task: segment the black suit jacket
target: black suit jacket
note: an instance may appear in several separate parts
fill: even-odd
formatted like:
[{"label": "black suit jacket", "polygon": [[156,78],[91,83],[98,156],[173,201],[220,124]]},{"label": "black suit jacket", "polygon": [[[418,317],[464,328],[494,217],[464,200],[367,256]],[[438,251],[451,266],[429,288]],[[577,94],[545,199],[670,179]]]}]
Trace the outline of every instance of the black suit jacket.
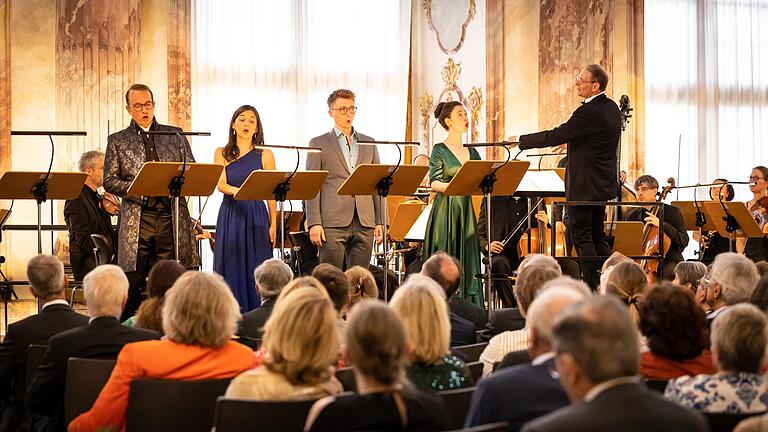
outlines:
[{"label": "black suit jacket", "polygon": [[701,432],[708,431],[708,426],[703,416],[676,403],[666,400],[659,394],[638,383],[629,383],[615,386],[607,389],[588,402],[576,403],[539,418],[525,425],[522,431],[529,432],[568,431],[573,432],[611,432],[615,431],[630,432]]},{"label": "black suit jacket", "polygon": [[0,346],[0,398],[7,399],[11,396],[19,403],[23,402],[26,385],[26,375],[27,353],[30,344],[48,344],[49,338],[54,335],[67,330],[86,325],[89,317],[76,313],[69,306],[61,304],[54,304],[46,307],[38,314],[26,318],[18,322],[9,325],[7,334],[3,342]]},{"label": "black suit jacket", "polygon": [[252,338],[261,338],[263,334],[263,327],[271,315],[276,299],[268,299],[262,303],[260,307],[250,311],[242,315],[242,319],[239,325],[238,336]]},{"label": "black suit jacket", "polygon": [[449,310],[460,317],[472,322],[474,329],[483,329],[488,321],[486,311],[480,307],[463,299],[454,297],[449,302]]},{"label": "black suit jacket", "polygon": [[503,421],[509,422],[510,426],[507,430],[516,432],[527,422],[534,419],[568,405],[569,399],[559,382],[553,359],[549,359],[541,364],[534,366],[530,364],[518,365],[495,373],[490,376],[479,381],[476,391],[473,395],[470,409],[466,423],[466,427],[478,426],[484,424]]},{"label": "black suit jacket", "polygon": [[[679,208],[668,204],[664,204],[664,233],[671,239],[671,244],[665,258],[675,263],[678,263],[684,260],[682,253],[689,243],[689,238],[682,213]],[[644,221],[648,211],[643,208],[633,208],[625,213],[625,219],[629,221]]]},{"label": "black suit jacket", "polygon": [[77,199],[65,201],[64,210],[64,219],[69,231],[70,247],[70,254],[74,256],[71,262],[75,279],[80,280],[91,270],[95,267],[95,261],[93,257],[94,244],[90,236],[92,234],[102,234],[110,241],[113,248],[117,243],[116,233],[112,228],[110,216],[104,211],[100,209],[96,192],[92,190],[87,185],[83,185],[80,195]]},{"label": "black suit jacket", "polygon": [[525,327],[525,320],[522,316],[518,308],[506,308],[492,311],[489,320],[479,337],[479,341],[489,341],[492,337],[505,331],[510,331],[519,330]]},{"label": "black suit jacket", "polygon": [[63,430],[63,405],[68,359],[72,357],[89,358],[116,359],[119,352],[125,344],[138,341],[159,339],[161,335],[154,331],[124,326],[115,317],[96,317],[88,325],[63,332],[51,337],[48,343],[49,347],[44,356],[34,381],[29,385],[26,396],[26,406],[31,412],[47,415]]},{"label": "black suit jacket", "polygon": [[618,191],[617,152],[621,131],[621,115],[616,103],[602,93],[576,109],[568,121],[551,130],[519,136],[519,149],[549,147],[567,143],[567,161],[565,187],[567,200],[607,201],[616,197]]},{"label": "black suit jacket", "polygon": [[451,327],[451,336],[450,345],[451,347],[467,345],[476,343],[476,339],[475,328],[471,321],[465,319],[452,312],[449,315]]}]

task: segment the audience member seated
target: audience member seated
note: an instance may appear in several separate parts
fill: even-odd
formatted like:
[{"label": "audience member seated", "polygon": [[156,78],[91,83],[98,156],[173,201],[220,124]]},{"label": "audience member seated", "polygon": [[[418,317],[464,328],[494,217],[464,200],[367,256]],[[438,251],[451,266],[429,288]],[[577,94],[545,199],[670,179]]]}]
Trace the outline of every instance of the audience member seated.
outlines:
[{"label": "audience member seated", "polygon": [[349,303],[350,295],[350,285],[345,273],[335,266],[327,263],[321,263],[313,270],[312,274],[325,288],[332,302],[337,314],[336,323],[336,329],[338,341],[341,346],[345,345],[346,322],[342,316],[342,309]]},{"label": "audience member seated", "polygon": [[750,299],[750,303],[756,306],[764,312],[768,312],[768,275],[762,277],[758,282],[752,294]]},{"label": "audience member seated", "polygon": [[360,266],[355,266],[345,271],[345,274],[348,280],[350,288],[350,297],[349,302],[342,311],[342,315],[346,318],[354,305],[364,299],[376,299],[379,297],[375,279],[370,271]]},{"label": "audience member seated", "polygon": [[639,308],[640,321],[639,325],[641,333],[646,337],[648,350],[641,353],[640,373],[647,380],[667,380],[686,375],[695,375],[705,373],[714,373],[715,369],[710,352],[707,348],[708,342],[708,332],[705,315],[688,290],[684,290],[669,283],[663,283],[650,289],[641,302]]},{"label": "audience member seated", "polygon": [[528,310],[528,327],[530,331],[528,351],[533,362],[504,369],[480,381],[474,394],[466,426],[471,427],[494,422],[505,421],[511,425],[508,431],[516,432],[527,422],[569,404],[568,397],[557,380],[552,343],[552,328],[559,314],[570,305],[585,299],[588,294],[564,287],[543,288]]},{"label": "audience member seated", "polygon": [[630,315],[635,323],[639,321],[638,314],[638,306],[648,285],[647,277],[643,269],[633,261],[628,262],[622,262],[612,267],[605,281],[605,295],[615,295],[620,301],[628,306]]},{"label": "audience member seated", "polygon": [[177,260],[161,260],[154,264],[147,277],[147,286],[149,297],[141,303],[136,315],[130,318],[124,322],[125,325],[138,327],[155,331],[163,335],[162,324],[162,306],[164,302],[166,292],[171,288],[177,279],[183,275],[186,270]]},{"label": "audience member seated", "polygon": [[[519,267],[517,279],[514,285],[513,290],[520,314],[525,318],[527,309],[542,286],[547,282],[561,276],[561,270],[555,259],[542,255],[530,255],[524,259]],[[480,359],[483,363],[483,377],[488,375],[494,370],[494,365],[502,360],[508,353],[527,349],[528,343],[528,331],[527,327],[520,330],[503,332],[491,338],[488,345],[480,355]]]},{"label": "audience member seated", "polygon": [[239,306],[225,282],[219,275],[193,271],[188,271],[178,279],[167,293],[162,313],[165,338],[161,340],[137,342],[126,345],[119,354],[114,371],[90,411],[78,416],[69,426],[69,431],[124,430],[126,412],[131,381],[135,379],[198,380],[231,378],[252,367],[254,363],[253,352],[249,348],[230,339],[234,334],[240,317]]},{"label": "audience member seated", "polygon": [[26,273],[32,295],[43,304],[41,312],[9,325],[4,339],[0,347],[0,398],[2,402],[1,424],[8,425],[9,430],[14,430],[20,415],[23,411],[23,405],[26,386],[26,371],[28,346],[32,344],[47,344],[50,337],[63,331],[86,325],[89,318],[73,311],[65,299],[66,278],[63,265],[59,259],[51,255],[37,255],[28,262]]},{"label": "audience member seated", "polygon": [[341,384],[335,379],[333,366],[336,360],[339,349],[336,327],[337,315],[330,301],[313,287],[304,287],[293,290],[276,303],[272,315],[266,323],[262,347],[267,351],[262,364],[256,368],[245,372],[233,379],[226,392],[226,397],[258,400],[311,400],[339,393],[342,389]]},{"label": "audience member seated", "polygon": [[682,261],[676,265],[674,273],[675,273],[675,277],[672,283],[691,292],[695,295],[697,291],[700,280],[706,275],[707,269],[706,265],[698,261]]},{"label": "audience member seated", "polygon": [[449,353],[450,325],[444,292],[436,282],[430,278],[419,274],[412,274],[395,293],[391,300],[390,305],[401,321],[406,335],[412,346],[410,358],[411,362],[406,371],[408,379],[419,389],[436,391],[468,387],[473,384],[470,372],[464,362]]},{"label": "audience member seated", "polygon": [[626,262],[635,262],[626,256],[619,252],[613,252],[611,256],[604,262],[601,268],[600,279],[600,284],[597,291],[601,294],[605,294],[606,282],[612,268],[621,263]]},{"label": "audience member seated", "polygon": [[755,263],[759,275],[761,278],[767,275],[768,275],[768,262],[766,261],[759,261]]},{"label": "audience member seated", "polygon": [[127,296],[129,282],[122,270],[114,265],[101,265],[90,271],[83,280],[84,298],[91,318],[87,326],[75,328],[52,336],[49,340],[48,349],[33,381],[29,386],[26,397],[26,405],[30,412],[49,418],[54,430],[65,430],[63,414],[65,387],[68,359],[72,357],[89,358],[115,359],[125,344],[138,341],[160,339],[160,334],[154,331],[123,326],[119,321]]},{"label": "audience member seated", "polygon": [[768,382],[760,370],[763,364],[766,346],[768,341],[766,331],[767,320],[764,312],[750,304],[740,304],[731,306],[720,314],[712,323],[711,345],[718,374],[704,374],[691,377],[687,376],[676,379],[668,384],[664,396],[689,408],[706,413],[760,413],[768,410]]},{"label": "audience member seated", "polygon": [[434,280],[444,291],[445,297],[448,301],[451,330],[450,346],[460,346],[476,343],[475,322],[480,314],[483,318],[487,313],[481,308],[461,298],[453,299],[462,283],[463,268],[459,261],[454,257],[442,252],[436,252],[422,266],[421,274]]},{"label": "audience member seated", "polygon": [[314,431],[407,430],[445,430],[448,415],[441,399],[434,394],[416,389],[403,378],[404,366],[408,360],[408,345],[404,329],[397,317],[384,303],[371,300],[363,300],[351,311],[347,333],[348,344],[346,349],[352,362],[358,394],[344,397],[321,399],[314,404],[308,416],[305,430]]},{"label": "audience member seated", "polygon": [[553,338],[556,363],[560,382],[573,403],[524,425],[523,431],[530,432],[560,431],[579,432],[606,432],[611,431],[636,432],[690,432],[708,431],[708,425],[702,416],[664,399],[638,381],[636,374],[639,361],[639,352],[636,328],[625,306],[612,296],[593,296],[566,309],[560,316],[553,329]]},{"label": "audience member seated", "polygon": [[276,301],[281,291],[293,278],[293,273],[289,266],[280,259],[273,258],[265,261],[254,270],[255,288],[261,299],[261,306],[242,315],[242,319],[239,326],[238,335],[242,337],[255,338],[261,338],[263,334],[263,327],[270,316]]},{"label": "audience member seated", "polygon": [[744,302],[748,302],[759,278],[755,265],[749,258],[735,253],[727,252],[717,255],[712,265],[711,272],[701,280],[701,287],[705,292],[705,301],[712,311],[707,316],[708,325],[729,306]]}]

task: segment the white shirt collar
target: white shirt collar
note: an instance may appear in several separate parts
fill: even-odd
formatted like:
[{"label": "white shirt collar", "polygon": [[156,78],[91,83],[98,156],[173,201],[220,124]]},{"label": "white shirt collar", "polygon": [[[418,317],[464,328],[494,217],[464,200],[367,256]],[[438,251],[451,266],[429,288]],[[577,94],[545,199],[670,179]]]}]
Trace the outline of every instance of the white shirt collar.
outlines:
[{"label": "white shirt collar", "polygon": [[550,351],[542,354],[533,359],[531,363],[533,366],[537,366],[542,364],[555,357],[555,355],[556,355],[554,351]]},{"label": "white shirt collar", "polygon": [[585,104],[591,101],[598,96],[604,94],[604,91],[597,94],[587,98],[584,101]]},{"label": "white shirt collar", "polygon": [[623,384],[634,383],[638,383],[638,378],[635,376],[628,376],[614,379],[603,382],[593,387],[585,396],[584,402],[591,401],[603,392],[613,387]]},{"label": "white shirt collar", "polygon": [[52,300],[43,304],[41,310],[51,305],[59,304],[69,306],[69,304],[66,300],[62,299],[55,299],[57,300]]}]

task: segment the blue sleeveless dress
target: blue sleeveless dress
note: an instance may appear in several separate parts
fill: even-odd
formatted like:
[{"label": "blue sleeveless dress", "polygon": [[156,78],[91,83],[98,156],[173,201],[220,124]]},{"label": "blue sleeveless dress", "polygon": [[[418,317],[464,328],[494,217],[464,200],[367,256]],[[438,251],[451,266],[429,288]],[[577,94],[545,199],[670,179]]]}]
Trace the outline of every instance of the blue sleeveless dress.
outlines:
[{"label": "blue sleeveless dress", "polygon": [[[216,226],[216,237],[213,270],[223,276],[232,291],[240,306],[241,314],[260,307],[260,298],[256,293],[253,272],[255,268],[267,259],[272,258],[272,248],[269,236],[269,216],[267,207],[264,201],[237,201],[230,195],[225,194],[220,208]],[[253,170],[263,169],[261,151],[252,150],[237,160],[228,164],[225,169],[228,184],[235,187],[240,187]]]}]

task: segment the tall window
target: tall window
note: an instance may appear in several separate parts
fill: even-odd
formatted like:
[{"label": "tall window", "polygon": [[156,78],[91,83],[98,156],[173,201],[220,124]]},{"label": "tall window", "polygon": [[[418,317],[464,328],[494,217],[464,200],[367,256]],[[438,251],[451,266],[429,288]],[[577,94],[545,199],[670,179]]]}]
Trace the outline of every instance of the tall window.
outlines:
[{"label": "tall window", "polygon": [[[364,133],[378,139],[401,139],[405,136],[411,0],[291,0],[269,1],[221,0],[194,0],[193,4],[192,103],[192,124],[194,129],[213,132],[210,138],[197,139],[193,145],[198,161],[212,161],[215,148],[225,145],[231,115],[240,105],[249,104],[257,108],[263,125],[266,143],[276,145],[307,145],[311,138],[330,131],[334,124],[327,113],[326,97],[336,88],[348,88],[357,93],[355,127]],[[275,151],[277,169],[292,170],[296,164],[295,152]],[[205,223],[214,223],[222,196],[216,193],[208,202],[204,215]],[[379,152],[384,162],[396,162],[397,149],[380,147]],[[300,203],[293,203],[296,210]]]},{"label": "tall window", "polygon": [[[678,183],[706,183],[719,176],[734,181],[746,181],[753,166],[768,163],[768,29],[768,0],[645,0],[646,171],[663,181],[670,176],[677,178]],[[737,199],[751,197],[744,185],[737,188]],[[692,192],[681,192],[680,198],[692,199]],[[698,197],[707,197],[707,190],[700,190]]]}]

